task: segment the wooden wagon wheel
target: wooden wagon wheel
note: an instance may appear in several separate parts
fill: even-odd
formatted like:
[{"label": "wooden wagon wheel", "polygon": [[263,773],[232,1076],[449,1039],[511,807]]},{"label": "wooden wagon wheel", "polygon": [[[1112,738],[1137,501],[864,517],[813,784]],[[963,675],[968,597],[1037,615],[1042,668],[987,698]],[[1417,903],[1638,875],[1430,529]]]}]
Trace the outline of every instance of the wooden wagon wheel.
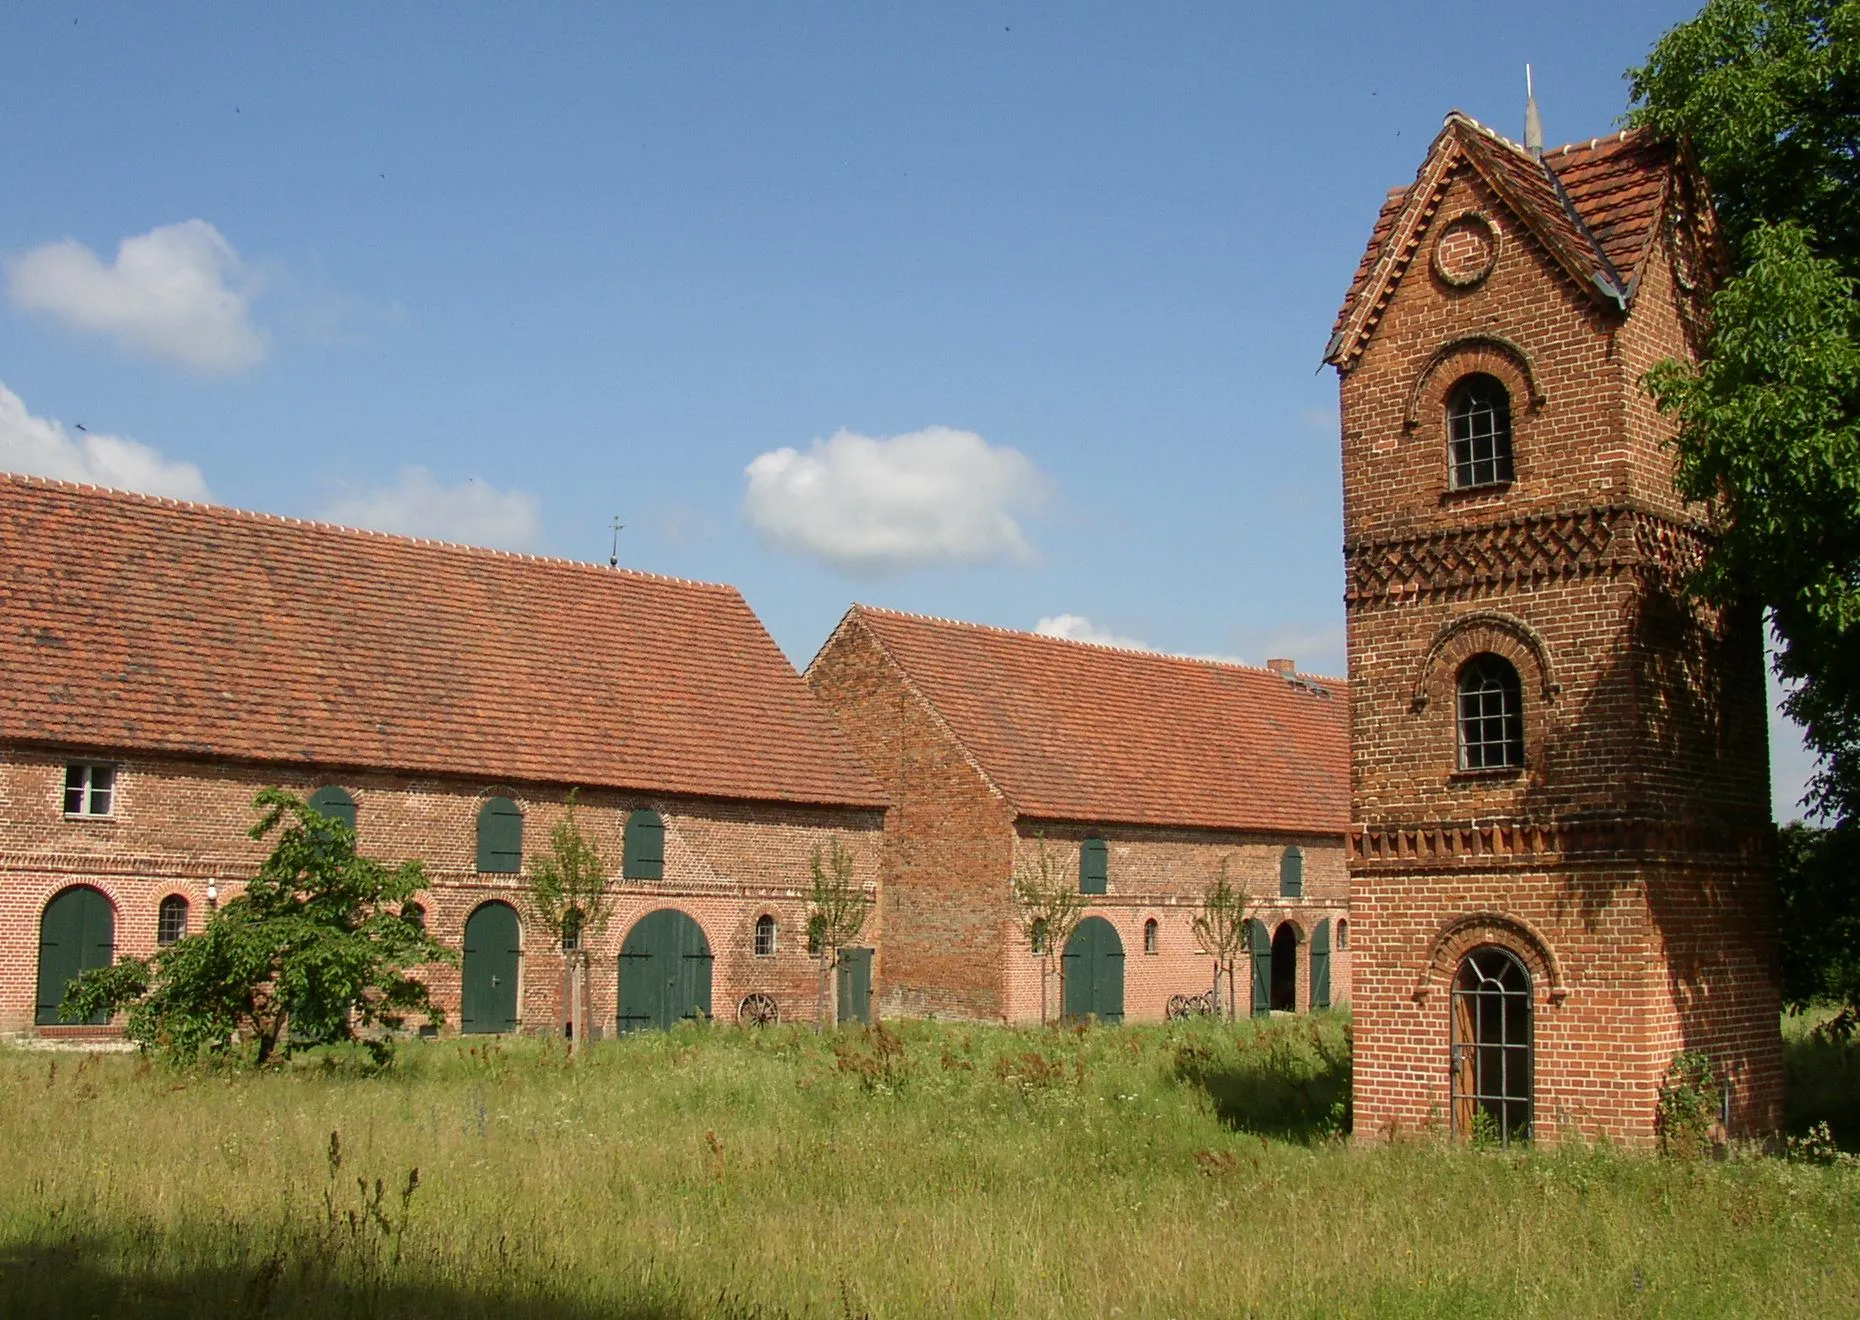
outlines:
[{"label": "wooden wagon wheel", "polygon": [[767,1026],[779,1023],[779,1008],[777,1003],[769,994],[754,992],[743,998],[738,1008],[738,1022],[745,1025]]},{"label": "wooden wagon wheel", "polygon": [[1171,996],[1167,1002],[1166,1013],[1166,1019],[1171,1021],[1180,1020],[1188,1015],[1188,996],[1177,994]]}]

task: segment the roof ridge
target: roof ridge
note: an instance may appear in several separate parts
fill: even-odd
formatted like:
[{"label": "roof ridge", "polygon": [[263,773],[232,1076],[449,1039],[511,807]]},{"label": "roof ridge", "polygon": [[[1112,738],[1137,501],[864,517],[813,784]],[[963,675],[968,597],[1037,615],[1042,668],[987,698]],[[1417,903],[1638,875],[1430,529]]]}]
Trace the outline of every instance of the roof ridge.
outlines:
[{"label": "roof ridge", "polygon": [[500,559],[588,570],[602,574],[615,573],[637,579],[741,593],[733,584],[707,581],[568,558],[473,545],[468,543],[384,531],[318,519],[300,517],[101,485],[0,469],[0,482],[111,498],[132,503],[190,511],[255,523],[297,527]]},{"label": "roof ridge", "polygon": [[[1228,670],[1237,670],[1283,678],[1280,672],[1264,666],[1204,656],[1119,645],[946,617],[886,607],[854,603],[852,610],[956,627],[1151,659],[1184,662]],[[1297,671],[1297,678],[1321,679],[1347,686],[1347,679],[1339,676]]]}]

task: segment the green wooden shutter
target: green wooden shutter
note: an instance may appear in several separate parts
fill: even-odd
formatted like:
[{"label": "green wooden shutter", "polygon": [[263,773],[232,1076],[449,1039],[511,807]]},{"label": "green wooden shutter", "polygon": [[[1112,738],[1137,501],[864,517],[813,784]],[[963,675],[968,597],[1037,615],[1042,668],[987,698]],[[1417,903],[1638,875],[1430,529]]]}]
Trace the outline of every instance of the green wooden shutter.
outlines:
[{"label": "green wooden shutter", "polygon": [[1312,1008],[1329,1008],[1331,999],[1330,974],[1331,923],[1328,918],[1317,923],[1311,939],[1309,955],[1310,967],[1310,1003]]},{"label": "green wooden shutter", "polygon": [[1271,996],[1271,971],[1272,965],[1271,936],[1262,922],[1255,919],[1248,922],[1252,969],[1252,1000],[1251,1011],[1254,1016],[1264,1016],[1270,1014]]},{"label": "green wooden shutter", "polygon": [[871,972],[873,951],[869,948],[845,948],[840,951],[840,965],[838,971],[838,1021],[842,1023],[855,1022],[867,1024],[871,1023]]},{"label": "green wooden shutter", "polygon": [[1104,840],[1094,838],[1084,841],[1080,850],[1080,864],[1079,877],[1081,894],[1100,895],[1107,893],[1108,881],[1108,847]]},{"label": "green wooden shutter", "polygon": [[522,812],[512,800],[504,797],[494,797],[487,800],[479,812],[477,827],[477,870],[482,873],[514,874],[520,872],[522,863]]},{"label": "green wooden shutter", "polygon": [[624,831],[623,877],[627,879],[641,879],[658,880],[663,878],[664,838],[664,823],[658,812],[648,809],[639,809],[628,815]]},{"label": "green wooden shutter", "polygon": [[308,800],[308,805],[325,816],[342,821],[353,831],[357,826],[357,806],[351,795],[340,786],[330,785],[317,789]]},{"label": "green wooden shutter", "polygon": [[1282,854],[1280,873],[1280,897],[1295,898],[1302,897],[1304,873],[1304,858],[1301,847],[1294,845],[1286,848]]}]

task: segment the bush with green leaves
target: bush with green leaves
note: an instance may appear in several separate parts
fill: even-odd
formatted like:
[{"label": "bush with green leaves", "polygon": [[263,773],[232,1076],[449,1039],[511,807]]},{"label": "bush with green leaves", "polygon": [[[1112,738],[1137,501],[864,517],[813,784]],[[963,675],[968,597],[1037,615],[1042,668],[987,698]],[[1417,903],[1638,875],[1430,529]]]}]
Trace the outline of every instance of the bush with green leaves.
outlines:
[{"label": "bush with green leaves", "polygon": [[376,1028],[396,1029],[417,1012],[436,1025],[444,1016],[412,969],[456,958],[411,917],[413,900],[427,885],[420,862],[391,866],[357,855],[355,832],[346,822],[324,815],[283,789],[266,788],[254,800],[261,817],[250,833],[254,839],[276,838],[271,852],[241,893],[214,909],[202,930],[165,947],[150,960],[126,958],[73,981],[61,1012],[70,1022],[127,1011],[124,1035],[179,1062],[228,1055],[248,1045],[260,1066],[298,1046],[358,1038]]}]

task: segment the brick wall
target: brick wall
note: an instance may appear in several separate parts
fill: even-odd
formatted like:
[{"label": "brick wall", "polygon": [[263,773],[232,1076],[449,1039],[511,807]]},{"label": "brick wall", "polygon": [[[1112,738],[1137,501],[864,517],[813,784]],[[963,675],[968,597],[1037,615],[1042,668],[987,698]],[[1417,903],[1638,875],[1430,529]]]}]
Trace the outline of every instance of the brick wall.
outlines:
[{"label": "brick wall", "polygon": [[[881,914],[884,1013],[1033,1023],[1041,1012],[1040,963],[1022,939],[1011,886],[1015,866],[1032,864],[1044,839],[1056,867],[1076,878],[1079,842],[1093,833],[1110,843],[1109,891],[1086,911],[1109,919],[1126,948],[1126,1020],[1160,1020],[1171,994],[1203,992],[1211,985],[1211,961],[1197,950],[1188,928],[1195,904],[1222,857],[1232,857],[1231,875],[1260,899],[1259,915],[1273,928],[1290,919],[1308,936],[1318,920],[1346,917],[1347,878],[1341,840],[1333,835],[1270,835],[1029,821],[1017,815],[866,628],[854,617],[839,628],[806,672],[810,685],[835,713],[894,803],[886,819]],[[1305,899],[1278,901],[1279,854],[1295,841],[1306,853]],[[1332,954],[1332,1001],[1349,997],[1348,950]],[[1143,924],[1158,921],[1158,953],[1143,955]],[[1300,956],[1299,1004],[1308,1003],[1307,960]],[[1057,979],[1048,986],[1048,1007],[1057,1012]]]},{"label": "brick wall", "polygon": [[[1465,165],[1449,180],[1420,244],[1475,212],[1497,233],[1497,257],[1485,279],[1457,284],[1417,259],[1397,286],[1361,359],[1341,380],[1352,733],[1352,887],[1357,1133],[1367,1139],[1448,1124],[1449,982],[1462,955],[1484,942],[1511,949],[1532,972],[1537,1137],[1573,1130],[1635,1143],[1651,1141],[1659,1080],[1678,1049],[1705,1049],[1732,1081],[1732,1128],[1761,1131],[1777,1121],[1780,1080],[1763,675],[1756,619],[1722,615],[1687,599],[1682,585],[1709,535],[1673,487],[1668,428],[1636,383],[1655,360],[1689,351],[1697,310],[1673,280],[1664,246],[1644,259],[1631,315],[1605,310],[1553,265],[1527,227]],[[1508,774],[1458,772],[1453,682],[1462,662],[1485,651],[1510,659],[1524,684],[1525,769]],[[1497,376],[1511,394],[1516,477],[1507,487],[1449,491],[1446,395],[1472,370]]]},{"label": "brick wall", "polygon": [[[306,796],[323,784],[340,783],[357,801],[360,850],[387,862],[424,861],[433,885],[423,900],[432,934],[458,949],[467,917],[482,902],[503,899],[522,911],[523,876],[476,872],[476,817],[486,797],[507,795],[523,809],[525,863],[541,849],[565,810],[566,788],[296,767],[257,766],[101,752],[12,747],[0,750],[0,1030],[21,1030],[31,1024],[36,986],[38,921],[46,903],[68,884],[89,884],[106,894],[115,909],[117,954],[148,957],[156,948],[156,905],[171,892],[189,899],[191,928],[198,929],[207,911],[207,885],[217,883],[221,900],[232,896],[266,851],[248,836],[254,794],[272,783]],[[666,822],[663,881],[616,881],[614,915],[605,932],[590,937],[592,993],[589,1021],[612,1031],[617,1009],[617,953],[626,932],[639,917],[661,906],[682,909],[702,926],[714,956],[712,1014],[732,1019],[742,996],[756,990],[774,996],[785,1016],[812,1020],[817,1002],[815,961],[805,955],[804,910],[813,849],[836,837],[853,853],[858,880],[876,885],[883,818],[875,811],[596,792],[581,794],[576,819],[619,875],[624,819],[636,807],[652,807]],[[564,1020],[562,954],[524,924],[520,1013],[524,1030],[556,1030]],[[118,766],[114,811],[109,819],[66,818],[61,796],[68,759],[107,759]],[[457,1029],[459,970],[429,968],[428,979]],[[766,911],[778,920],[777,953],[765,958],[753,954],[753,923]]]}]

